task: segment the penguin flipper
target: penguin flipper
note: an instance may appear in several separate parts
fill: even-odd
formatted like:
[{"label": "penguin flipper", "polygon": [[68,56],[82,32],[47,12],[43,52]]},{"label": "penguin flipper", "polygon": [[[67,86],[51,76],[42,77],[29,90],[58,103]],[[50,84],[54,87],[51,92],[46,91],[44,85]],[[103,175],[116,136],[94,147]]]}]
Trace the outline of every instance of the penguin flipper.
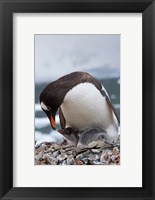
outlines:
[{"label": "penguin flipper", "polygon": [[62,112],[61,108],[59,108],[59,117],[60,121],[61,129],[64,129],[66,124],[66,121]]},{"label": "penguin flipper", "polygon": [[108,104],[112,111],[116,117],[119,125],[120,123],[120,121],[116,111],[110,99],[110,98],[105,90],[102,89],[101,92],[101,94],[105,97]]}]

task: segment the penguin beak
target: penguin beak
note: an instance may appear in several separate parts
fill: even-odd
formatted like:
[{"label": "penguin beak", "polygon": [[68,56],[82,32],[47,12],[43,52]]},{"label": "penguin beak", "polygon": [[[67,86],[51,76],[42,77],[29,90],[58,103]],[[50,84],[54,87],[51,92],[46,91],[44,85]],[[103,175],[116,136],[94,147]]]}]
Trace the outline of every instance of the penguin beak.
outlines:
[{"label": "penguin beak", "polygon": [[55,112],[51,112],[49,116],[49,119],[52,127],[55,131],[56,127],[55,116],[57,114]]},{"label": "penguin beak", "polygon": [[52,115],[50,118],[51,125],[54,130],[56,129],[56,125],[55,120]]}]

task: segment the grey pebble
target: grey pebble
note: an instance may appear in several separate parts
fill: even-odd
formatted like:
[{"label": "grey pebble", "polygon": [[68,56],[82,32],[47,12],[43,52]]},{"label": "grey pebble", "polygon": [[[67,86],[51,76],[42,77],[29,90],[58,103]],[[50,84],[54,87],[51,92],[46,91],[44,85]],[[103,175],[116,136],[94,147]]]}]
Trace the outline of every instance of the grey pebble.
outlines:
[{"label": "grey pebble", "polygon": [[101,164],[99,160],[91,160],[88,162],[92,165],[100,165]]},{"label": "grey pebble", "polygon": [[84,152],[77,155],[76,158],[80,160],[81,160],[89,155],[90,151],[91,150],[88,150]]},{"label": "grey pebble", "polygon": [[61,153],[61,154],[57,156],[57,159],[60,161],[62,161],[66,159],[67,157],[68,156],[64,153]]},{"label": "grey pebble", "polygon": [[43,152],[43,151],[39,152],[35,157],[35,158],[37,161],[43,158],[44,153]]},{"label": "grey pebble", "polygon": [[53,152],[52,155],[52,156],[56,158],[59,154],[60,152],[61,151],[57,150]]},{"label": "grey pebble", "polygon": [[94,161],[99,159],[100,158],[98,154],[93,154],[95,153],[91,154],[93,153],[89,154],[88,159],[90,160],[94,160]]},{"label": "grey pebble", "polygon": [[63,160],[59,162],[59,165],[67,165],[67,161],[65,160]]},{"label": "grey pebble", "polygon": [[98,143],[98,141],[94,141],[88,144],[89,148],[91,148],[95,147]]},{"label": "grey pebble", "polygon": [[100,153],[100,150],[96,149],[91,149],[91,152],[99,154],[97,153]]},{"label": "grey pebble", "polygon": [[61,154],[62,153],[65,153],[66,152],[65,149],[60,149]]},{"label": "grey pebble", "polygon": [[52,145],[52,149],[53,148],[57,150],[60,149],[59,145],[55,143]]},{"label": "grey pebble", "polygon": [[110,155],[106,152],[102,153],[102,154],[100,158],[100,162],[102,163],[106,163],[107,165],[110,161]]},{"label": "grey pebble", "polygon": [[42,145],[38,147],[35,151],[37,153],[39,153],[41,151],[45,151],[46,148],[47,147]]},{"label": "grey pebble", "polygon": [[55,157],[50,156],[47,154],[44,159],[46,159],[48,163],[50,163],[52,165],[57,165],[58,163],[58,159],[54,158]]},{"label": "grey pebble", "polygon": [[70,155],[74,155],[72,156],[76,155],[76,152],[75,151],[68,151],[65,153],[69,156]]},{"label": "grey pebble", "polygon": [[114,162],[116,158],[116,157],[117,156],[113,155],[109,158],[111,158],[112,162]]},{"label": "grey pebble", "polygon": [[82,157],[82,162],[86,165],[88,162],[88,157],[84,157],[83,159]]},{"label": "grey pebble", "polygon": [[54,147],[51,147],[49,148],[45,151],[45,153],[54,152],[56,150],[52,148]]},{"label": "grey pebble", "polygon": [[67,165],[75,165],[76,164],[73,156],[71,155],[67,157]]}]

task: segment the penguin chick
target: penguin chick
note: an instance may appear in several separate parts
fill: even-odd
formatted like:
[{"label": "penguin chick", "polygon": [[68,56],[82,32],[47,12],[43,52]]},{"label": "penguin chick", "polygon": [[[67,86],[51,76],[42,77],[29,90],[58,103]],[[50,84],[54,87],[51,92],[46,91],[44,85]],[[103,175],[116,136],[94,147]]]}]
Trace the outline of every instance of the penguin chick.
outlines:
[{"label": "penguin chick", "polygon": [[79,132],[77,130],[70,127],[69,127],[67,128],[66,128],[62,130],[58,130],[58,132],[62,134],[67,141],[69,145],[77,146],[78,141],[79,139],[77,133]]},{"label": "penguin chick", "polygon": [[95,141],[99,141],[97,140],[103,141],[107,141],[107,138],[106,131],[98,128],[91,128],[87,129],[84,131],[79,131],[70,127],[66,128],[62,130],[59,130],[59,131],[67,140],[70,145],[78,146],[81,145],[87,145],[92,142]]},{"label": "penguin chick", "polygon": [[86,131],[80,132],[79,136],[79,140],[77,146],[82,145],[87,145],[92,142],[95,141],[99,141],[97,140],[103,141],[107,141],[107,136],[106,131],[99,128],[92,128],[88,129],[84,130]]}]

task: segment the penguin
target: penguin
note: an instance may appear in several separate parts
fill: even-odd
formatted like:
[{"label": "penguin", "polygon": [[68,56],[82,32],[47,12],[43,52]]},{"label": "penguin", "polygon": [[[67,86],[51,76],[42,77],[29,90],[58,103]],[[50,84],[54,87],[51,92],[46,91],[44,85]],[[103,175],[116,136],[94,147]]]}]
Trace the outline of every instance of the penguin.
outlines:
[{"label": "penguin", "polygon": [[119,119],[113,106],[109,96],[105,88],[96,78],[85,72],[73,72],[68,74],[49,84],[44,88],[40,95],[40,104],[42,109],[46,114],[50,121],[52,128],[56,130],[55,116],[58,110],[59,112],[60,124],[62,129],[69,127],[71,127],[80,131],[83,131],[89,128],[99,128],[105,130],[108,137],[108,141],[113,144],[117,139],[118,135]]},{"label": "penguin", "polygon": [[78,143],[79,138],[78,135],[78,131],[77,130],[72,128],[73,127],[69,127],[62,130],[58,130],[58,132],[62,134],[62,135],[67,141],[69,145],[72,145],[76,147]]},{"label": "penguin", "polygon": [[72,145],[76,147],[77,145],[77,147],[81,145],[86,145],[86,147],[90,143],[94,141],[107,141],[107,138],[106,131],[98,128],[93,128],[87,129],[84,131],[79,132],[78,130],[71,128],[73,127],[69,127],[62,130],[59,130],[60,133],[65,137],[68,142],[69,145]]}]

